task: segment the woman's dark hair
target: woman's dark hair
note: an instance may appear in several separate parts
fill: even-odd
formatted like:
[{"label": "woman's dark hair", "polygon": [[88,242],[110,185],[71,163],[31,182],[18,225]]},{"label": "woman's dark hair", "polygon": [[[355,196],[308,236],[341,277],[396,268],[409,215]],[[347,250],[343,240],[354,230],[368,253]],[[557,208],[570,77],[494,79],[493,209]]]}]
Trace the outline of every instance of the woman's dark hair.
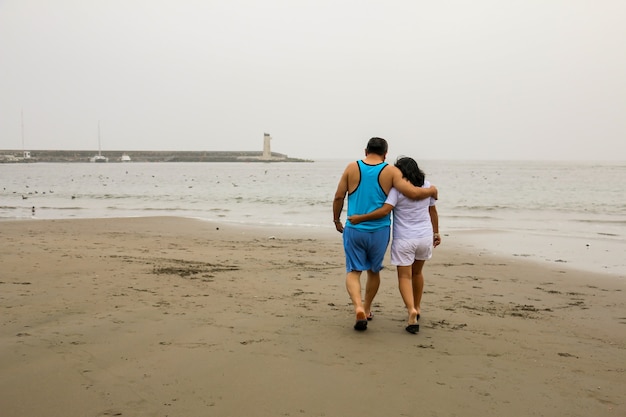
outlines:
[{"label": "woman's dark hair", "polygon": [[395,165],[402,173],[404,178],[405,178],[414,185],[419,187],[423,186],[425,179],[425,175],[423,171],[419,167],[416,161],[409,157],[399,157],[396,161]]}]

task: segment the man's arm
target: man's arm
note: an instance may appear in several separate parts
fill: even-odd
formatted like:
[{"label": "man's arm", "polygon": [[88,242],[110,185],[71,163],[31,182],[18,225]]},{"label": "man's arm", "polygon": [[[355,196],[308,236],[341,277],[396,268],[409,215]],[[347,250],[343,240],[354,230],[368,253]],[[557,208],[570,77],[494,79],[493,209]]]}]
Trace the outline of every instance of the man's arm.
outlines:
[{"label": "man's arm", "polygon": [[384,217],[392,211],[393,207],[392,205],[385,203],[383,206],[373,211],[366,214],[356,214],[348,217],[348,219],[351,223],[355,225],[365,221],[375,220]]},{"label": "man's arm", "polygon": [[431,185],[429,188],[416,187],[403,177],[401,171],[397,168],[393,166],[392,175],[392,186],[394,187],[403,194],[407,197],[414,200],[420,200],[431,197],[438,199],[438,192],[436,187]]},{"label": "man's arm", "polygon": [[346,168],[338,184],[335,194],[333,202],[333,221],[337,231],[343,234],[343,225],[340,219],[344,204],[345,197],[348,191],[348,168]]}]

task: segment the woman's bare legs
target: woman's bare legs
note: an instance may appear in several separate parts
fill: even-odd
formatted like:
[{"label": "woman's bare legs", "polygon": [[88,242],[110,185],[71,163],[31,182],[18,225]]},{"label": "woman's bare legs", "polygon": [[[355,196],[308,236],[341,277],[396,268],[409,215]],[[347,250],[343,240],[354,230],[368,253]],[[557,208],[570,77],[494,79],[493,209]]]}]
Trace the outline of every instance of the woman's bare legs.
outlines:
[{"label": "woman's bare legs", "polygon": [[416,324],[418,311],[416,310],[414,302],[414,295],[412,279],[412,266],[397,266],[398,284],[400,293],[408,312],[408,320],[407,324]]},{"label": "woman's bare legs", "polygon": [[421,301],[423,292],[424,284],[423,267],[426,261],[422,260],[417,260],[413,263],[411,272],[412,290],[413,304],[417,312],[417,314],[421,314]]}]

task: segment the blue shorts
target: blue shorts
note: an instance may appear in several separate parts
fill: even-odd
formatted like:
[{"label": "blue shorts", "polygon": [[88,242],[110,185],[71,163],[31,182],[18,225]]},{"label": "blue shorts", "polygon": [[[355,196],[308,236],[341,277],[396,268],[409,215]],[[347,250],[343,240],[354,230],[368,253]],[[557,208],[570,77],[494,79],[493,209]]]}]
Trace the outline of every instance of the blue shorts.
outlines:
[{"label": "blue shorts", "polygon": [[383,260],[389,243],[390,235],[390,227],[386,227],[373,231],[361,231],[352,227],[346,227],[343,232],[343,240],[346,259],[346,272],[370,270],[374,272],[379,272],[383,267]]}]

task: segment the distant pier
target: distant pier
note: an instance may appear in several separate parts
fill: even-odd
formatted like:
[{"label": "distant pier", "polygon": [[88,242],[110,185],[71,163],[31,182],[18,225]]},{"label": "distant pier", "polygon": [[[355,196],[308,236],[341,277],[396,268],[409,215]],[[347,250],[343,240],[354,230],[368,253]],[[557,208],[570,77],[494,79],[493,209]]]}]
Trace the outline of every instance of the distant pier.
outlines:
[{"label": "distant pier", "polygon": [[[263,133],[263,151],[130,151],[126,150],[98,151],[98,162],[122,162],[126,163],[135,162],[314,162],[310,160],[297,158],[291,158],[284,154],[271,151],[271,137],[269,133]],[[0,150],[0,163],[37,162],[94,162],[93,150],[33,150],[29,151],[5,150]]]},{"label": "distant pier", "polygon": [[[133,162],[124,163],[145,162],[266,162],[314,162],[310,159],[292,158],[284,154],[273,152],[269,153],[261,151],[142,151],[113,150],[109,151],[102,151],[102,155],[109,159],[108,163],[123,162],[124,154]],[[93,155],[93,150],[31,150],[28,159],[15,157],[23,155],[23,151],[13,150],[0,150],[0,163],[33,162],[89,162]]]}]

